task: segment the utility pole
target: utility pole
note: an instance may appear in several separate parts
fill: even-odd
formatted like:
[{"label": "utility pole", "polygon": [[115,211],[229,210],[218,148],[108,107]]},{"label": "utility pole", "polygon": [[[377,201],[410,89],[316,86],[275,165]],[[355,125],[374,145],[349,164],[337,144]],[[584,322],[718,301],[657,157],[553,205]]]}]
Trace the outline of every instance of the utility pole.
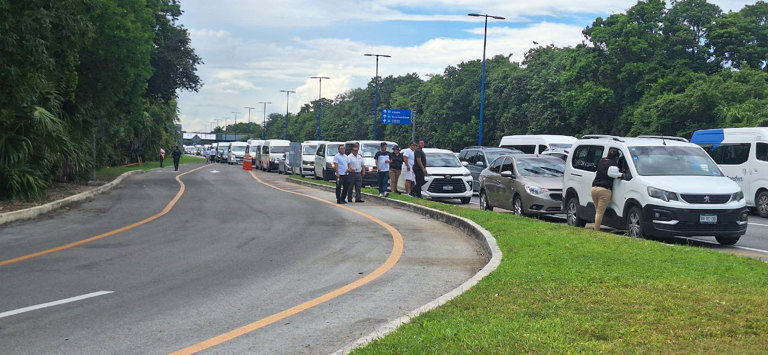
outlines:
[{"label": "utility pole", "polygon": [[318,115],[318,121],[317,138],[318,140],[322,140],[321,128],[322,110],[322,79],[330,79],[330,77],[313,76],[312,79],[319,79],[319,98],[318,102],[319,106]]},{"label": "utility pole", "polygon": [[234,130],[235,132],[233,133],[237,134],[237,126],[236,128],[237,120],[237,115],[241,112],[231,112],[235,114],[234,121]]},{"label": "utility pole", "polygon": [[505,18],[500,16],[496,16],[485,14],[481,14],[471,13],[467,16],[478,17],[484,17],[485,19],[484,35],[483,50],[482,67],[481,74],[481,97],[479,119],[479,127],[478,142],[478,146],[482,146],[483,136],[484,103],[485,79],[485,72],[486,62],[485,58],[486,52],[487,30],[488,17],[495,19],[504,20]]},{"label": "utility pole", "polygon": [[280,90],[280,92],[285,92],[286,94],[286,105],[285,126],[285,135],[284,139],[288,141],[288,117],[289,111],[288,113],[289,107],[289,96],[291,93],[295,93],[295,91],[285,90]]},{"label": "utility pole", "polygon": [[263,116],[264,114],[263,126],[262,135],[262,139],[265,140],[266,140],[266,106],[267,104],[271,104],[271,102],[257,102],[264,105]]},{"label": "utility pole", "polygon": [[373,117],[374,115],[373,122],[373,139],[377,140],[377,133],[378,119],[377,121],[378,113],[379,89],[379,82],[378,69],[379,57],[383,57],[387,58],[391,57],[390,55],[380,54],[364,54],[364,56],[376,56],[376,65],[375,88],[374,108]]}]

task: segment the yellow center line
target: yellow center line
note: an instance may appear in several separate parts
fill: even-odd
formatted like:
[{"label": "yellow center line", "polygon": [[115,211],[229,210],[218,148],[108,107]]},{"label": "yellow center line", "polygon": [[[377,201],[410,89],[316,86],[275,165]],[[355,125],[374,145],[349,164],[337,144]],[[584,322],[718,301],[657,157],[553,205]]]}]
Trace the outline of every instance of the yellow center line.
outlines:
[{"label": "yellow center line", "polygon": [[363,212],[313,196],[280,188],[260,180],[251,170],[250,175],[258,182],[277,190],[313,199],[317,201],[335,206],[357,214],[375,222],[389,231],[393,239],[393,245],[389,256],[384,263],[371,273],[344,286],[323,295],[257,321],[232,330],[217,336],[177,351],[170,354],[193,354],[210,348],[259,329],[345,294],[378,278],[394,267],[402,255],[404,242],[398,230],[377,218]]},{"label": "yellow center line", "polygon": [[162,211],[148,218],[130,225],[75,242],[22,256],[10,259],[0,261],[0,266],[3,266],[46,255],[68,249],[85,244],[111,236],[115,235],[158,219],[168,213],[175,205],[179,200],[185,191],[185,185],[180,178],[185,175],[206,167],[205,165],[178,175],[174,178],[179,182],[180,186],[179,190],[175,196],[165,207]]}]

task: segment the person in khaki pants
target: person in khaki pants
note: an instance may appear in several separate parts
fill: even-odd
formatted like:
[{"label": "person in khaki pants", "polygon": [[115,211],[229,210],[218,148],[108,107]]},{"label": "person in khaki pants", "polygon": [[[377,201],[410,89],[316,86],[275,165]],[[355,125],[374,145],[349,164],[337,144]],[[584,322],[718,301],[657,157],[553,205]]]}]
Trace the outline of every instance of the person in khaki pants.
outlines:
[{"label": "person in khaki pants", "polygon": [[601,226],[605,211],[611,201],[612,195],[613,179],[608,176],[607,172],[609,167],[614,166],[618,166],[618,150],[615,148],[610,148],[606,157],[600,160],[597,169],[595,179],[593,180],[591,193],[596,212],[595,217],[594,229],[600,231]]}]

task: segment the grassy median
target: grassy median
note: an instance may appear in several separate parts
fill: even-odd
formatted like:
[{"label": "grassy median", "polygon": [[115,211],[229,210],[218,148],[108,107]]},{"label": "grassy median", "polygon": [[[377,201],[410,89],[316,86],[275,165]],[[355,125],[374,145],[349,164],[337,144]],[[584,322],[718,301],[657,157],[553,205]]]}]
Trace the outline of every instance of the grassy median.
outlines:
[{"label": "grassy median", "polygon": [[[126,172],[134,170],[148,170],[160,167],[159,161],[155,160],[155,161],[144,162],[142,165],[134,164],[126,166],[114,167],[108,167],[100,169],[96,172],[96,180],[107,181],[112,180]],[[205,162],[205,158],[196,156],[182,155],[180,160],[180,164],[197,163]],[[164,168],[168,168],[173,169],[173,158],[166,158],[164,161]]]},{"label": "grassy median", "polygon": [[356,351],[360,354],[399,353],[572,353],[579,352],[636,353],[765,353],[768,348],[768,263],[705,249],[636,239],[501,213],[468,209],[463,207],[391,194],[391,198],[420,204],[470,219],[480,224],[495,236],[504,255],[500,267],[471,290],[439,308],[415,319],[388,336]]}]

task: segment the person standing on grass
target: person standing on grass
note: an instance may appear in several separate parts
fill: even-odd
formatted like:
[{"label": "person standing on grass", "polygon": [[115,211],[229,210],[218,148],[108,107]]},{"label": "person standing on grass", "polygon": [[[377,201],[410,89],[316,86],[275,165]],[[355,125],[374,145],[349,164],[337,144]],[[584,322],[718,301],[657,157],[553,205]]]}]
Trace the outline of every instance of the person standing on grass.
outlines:
[{"label": "person standing on grass", "polygon": [[374,155],[374,159],[376,163],[377,171],[377,180],[379,192],[379,197],[386,197],[389,193],[387,190],[387,185],[389,178],[390,165],[391,161],[390,158],[390,154],[387,150],[387,143],[383,141],[380,145],[380,151]]},{"label": "person standing on grass", "polygon": [[159,151],[160,159],[160,166],[162,169],[166,153],[163,146],[161,146]]},{"label": "person standing on grass", "polygon": [[341,144],[338,149],[339,153],[334,156],[333,165],[335,171],[336,181],[336,196],[337,204],[346,204],[346,199],[350,185],[349,174],[350,170],[349,165],[349,159],[345,152],[345,148],[344,144]]},{"label": "person standing on grass", "polygon": [[172,153],[172,154],[174,166],[174,171],[178,171],[178,168],[180,160],[182,153],[178,146],[177,145]]},{"label": "person standing on grass", "polygon": [[422,198],[422,187],[425,183],[425,177],[427,174],[427,168],[426,170],[427,162],[426,155],[423,150],[425,144],[425,140],[420,140],[417,148],[414,154],[415,161],[414,168],[414,175],[416,180],[416,184],[412,189],[411,195],[415,197]]},{"label": "person standing on grass", "polygon": [[614,179],[608,176],[607,172],[609,167],[614,166],[618,166],[618,149],[614,148],[610,148],[606,157],[599,161],[595,177],[592,184],[591,194],[595,208],[595,216],[594,229],[600,231],[602,222],[606,208],[611,201],[612,195],[612,190]]},{"label": "person standing on grass", "polygon": [[414,154],[417,145],[415,142],[411,142],[408,149],[403,150],[403,156],[404,162],[402,168],[404,172],[406,194],[412,195],[412,188],[415,183],[415,179],[413,171],[414,163],[415,163]]},{"label": "person standing on grass", "polygon": [[[361,203],[364,202],[361,197],[362,179],[365,173],[364,157],[359,153],[360,143],[355,143],[350,154],[348,156],[349,160],[351,185],[355,191],[355,202]],[[348,202],[352,202],[353,197],[350,190],[348,197]]]},{"label": "person standing on grass", "polygon": [[389,174],[390,178],[390,191],[394,193],[399,193],[397,184],[399,180],[404,162],[403,158],[405,157],[400,152],[399,146],[395,145],[390,156],[390,170]]}]

